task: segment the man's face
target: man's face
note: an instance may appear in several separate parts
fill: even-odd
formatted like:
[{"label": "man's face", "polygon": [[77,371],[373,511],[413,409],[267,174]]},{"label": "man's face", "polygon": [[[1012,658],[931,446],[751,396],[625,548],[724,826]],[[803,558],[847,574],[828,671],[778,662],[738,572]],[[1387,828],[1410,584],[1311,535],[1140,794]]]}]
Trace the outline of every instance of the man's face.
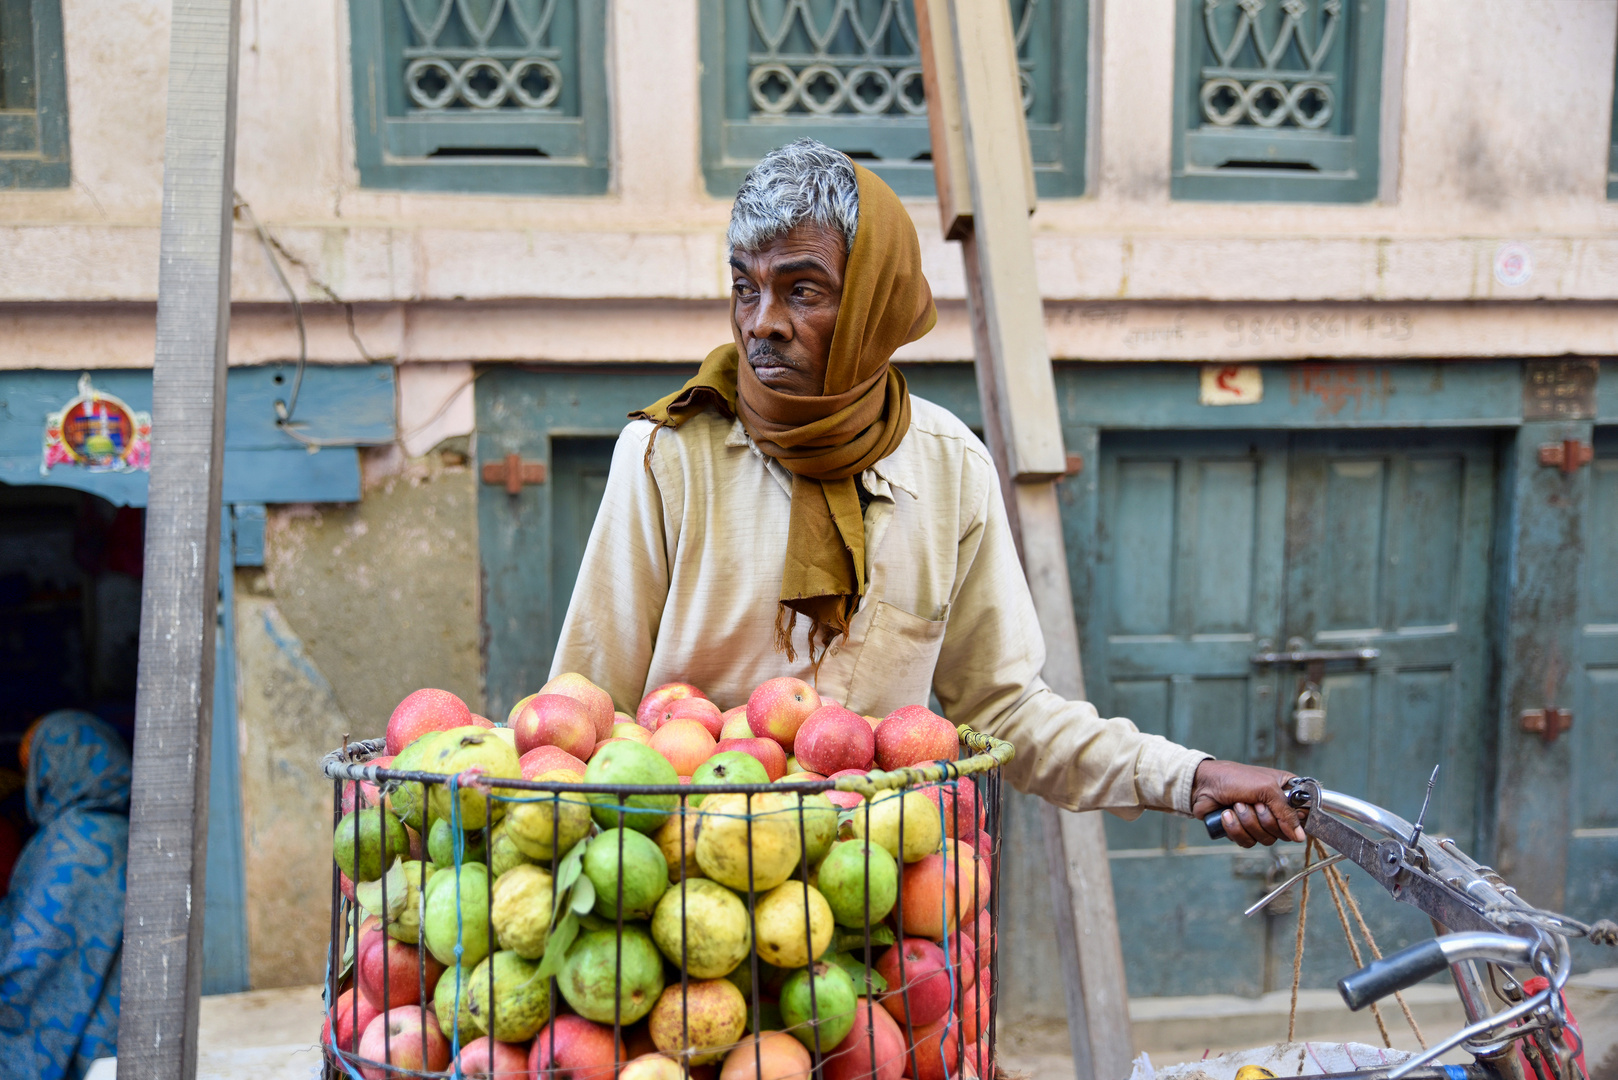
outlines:
[{"label": "man's face", "polygon": [[846,261],[845,238],[839,230],[805,222],[755,251],[735,251],[730,258],[733,278],[733,330],[738,348],[762,384],[781,393],[803,396],[821,396],[840,302]]}]

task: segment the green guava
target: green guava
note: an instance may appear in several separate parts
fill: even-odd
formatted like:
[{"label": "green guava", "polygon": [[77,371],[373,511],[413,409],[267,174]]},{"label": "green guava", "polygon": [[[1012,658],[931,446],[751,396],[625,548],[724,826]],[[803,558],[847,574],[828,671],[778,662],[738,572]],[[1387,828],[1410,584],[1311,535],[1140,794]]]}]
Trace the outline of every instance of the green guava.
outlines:
[{"label": "green guava", "polygon": [[[449,867],[455,864],[454,851],[455,830],[446,819],[436,819],[430,827],[428,841],[428,852],[431,860],[436,866]],[[481,829],[462,833],[462,862],[485,862],[484,835]]]},{"label": "green guava", "polygon": [[816,962],[813,966],[796,969],[783,986],[779,1003],[782,1019],[788,1030],[812,1052],[826,1053],[841,1042],[853,1028],[857,993],[852,979],[842,967],[832,963]]},{"label": "green guava", "polygon": [[897,898],[898,868],[894,858],[882,846],[864,841],[846,841],[835,845],[820,865],[817,887],[831,908],[835,922],[845,927],[860,928],[866,925],[868,895],[870,924],[875,925],[885,918],[893,908]]},{"label": "green guava", "polygon": [[[678,785],[678,776],[673,765],[657,751],[647,745],[631,741],[609,743],[591,757],[586,767],[584,782],[628,788],[645,785]],[[629,794],[621,801],[618,793],[590,793],[587,797],[592,806],[593,817],[603,829],[625,827],[644,833],[654,833],[663,825],[679,801],[676,795]]]},{"label": "green guava", "polygon": [[[507,803],[505,831],[521,853],[529,859],[548,866],[554,857],[563,855],[588,834],[592,826],[590,806],[581,793],[547,793],[530,791],[523,793],[523,800]],[[577,774],[560,769],[536,776],[539,781],[578,782]]]},{"label": "green guava", "polygon": [[707,979],[728,976],[738,970],[751,971],[743,962],[751,949],[751,927],[745,904],[734,892],[707,878],[691,878],[669,889],[658,904],[651,923],[652,936],[664,955],[676,966],[683,964],[692,978]]},{"label": "green guava", "polygon": [[[455,775],[476,769],[485,782],[521,778],[521,771],[514,745],[491,730],[475,726],[467,726],[443,732],[426,753],[423,767],[425,771]],[[450,787],[447,783],[432,786],[429,791],[429,811],[435,816],[446,820],[469,832],[482,828],[493,817],[496,821],[504,812],[504,804],[496,796],[518,794],[491,783],[488,793],[477,783],[462,784],[457,788],[458,820],[451,813]]]},{"label": "green guava", "polygon": [[581,934],[569,951],[558,981],[563,996],[574,1011],[587,1019],[606,1024],[617,1022],[624,1026],[639,1020],[651,1011],[664,987],[663,959],[652,939],[641,925],[624,925],[621,941],[615,927]]},{"label": "green guava", "polygon": [[[475,965],[490,953],[489,913],[491,901],[487,868],[482,864],[469,862],[457,870],[451,867],[434,874],[429,881],[423,917],[425,942],[432,955],[448,968],[453,968],[458,961],[463,966]],[[460,957],[455,956],[458,931],[462,949]]]},{"label": "green guava", "polygon": [[[456,970],[452,968],[442,974],[435,990],[433,1004],[440,1028],[446,1039],[452,1039],[456,1021],[457,985]],[[470,1012],[470,980],[474,969],[464,966],[459,973],[459,1037],[462,1045],[484,1034],[482,1027]]]},{"label": "green guava", "polygon": [[770,784],[769,775],[761,761],[755,757],[742,751],[726,751],[714,755],[699,765],[692,775],[690,786],[694,791],[687,801],[690,806],[700,806],[705,796],[694,790],[701,787],[742,784]]},{"label": "green guava", "polygon": [[618,891],[622,887],[622,914],[625,919],[648,919],[668,886],[668,869],[662,851],[654,841],[642,833],[627,829],[610,829],[591,839],[585,849],[582,871],[590,880],[595,890],[594,912],[604,918],[616,920],[619,914]]},{"label": "green guava", "polygon": [[342,817],[333,835],[333,853],[338,866],[355,883],[378,880],[396,857],[409,857],[409,841],[404,825],[382,806],[360,808]]},{"label": "green guava", "polygon": [[[516,1043],[531,1039],[550,1018],[549,980],[538,977],[539,964],[508,950],[495,953],[478,965],[471,975],[469,1012],[486,1033],[491,1030],[495,1040]],[[491,968],[493,1000],[491,1009]]]},{"label": "green guava", "polygon": [[544,955],[553,911],[553,879],[549,872],[537,866],[524,863],[513,868],[495,880],[491,916],[499,946],[527,959],[539,959]]},{"label": "green guava", "polygon": [[[424,788],[430,790],[430,786],[417,782],[401,782],[390,798],[395,812],[405,823],[418,832],[423,831]],[[430,731],[416,738],[398,754],[387,768],[399,771],[432,771],[423,764],[437,737],[443,733],[439,731]]]},{"label": "green guava", "polygon": [[837,807],[823,794],[812,794],[803,797],[802,839],[804,843],[804,861],[811,867],[816,867],[830,850],[837,836],[839,823]]},{"label": "green guava", "polygon": [[487,864],[497,879],[516,866],[529,864],[533,862],[523,853],[509,834],[510,810],[507,816],[490,833],[489,844],[490,852]]}]

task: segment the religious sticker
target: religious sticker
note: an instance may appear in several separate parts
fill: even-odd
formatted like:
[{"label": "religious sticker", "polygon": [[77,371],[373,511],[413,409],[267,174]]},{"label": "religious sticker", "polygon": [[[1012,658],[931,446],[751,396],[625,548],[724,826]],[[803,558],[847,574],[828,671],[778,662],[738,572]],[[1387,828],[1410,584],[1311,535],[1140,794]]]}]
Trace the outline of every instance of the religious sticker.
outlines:
[{"label": "religious sticker", "polygon": [[94,472],[125,472],[150,469],[151,415],[135,411],[119,398],[95,389],[87,373],[79,378],[77,395],[59,411],[47,414],[40,474],[45,475],[56,466],[76,466]]},{"label": "religious sticker", "polygon": [[1519,287],[1527,284],[1533,276],[1534,269],[1531,251],[1524,244],[1512,242],[1500,245],[1496,252],[1493,265],[1494,276],[1500,284],[1509,287]]},{"label": "religious sticker", "polygon": [[1262,370],[1256,365],[1234,365],[1208,364],[1201,367],[1199,402],[1203,405],[1215,406],[1255,404],[1262,401],[1263,393]]}]

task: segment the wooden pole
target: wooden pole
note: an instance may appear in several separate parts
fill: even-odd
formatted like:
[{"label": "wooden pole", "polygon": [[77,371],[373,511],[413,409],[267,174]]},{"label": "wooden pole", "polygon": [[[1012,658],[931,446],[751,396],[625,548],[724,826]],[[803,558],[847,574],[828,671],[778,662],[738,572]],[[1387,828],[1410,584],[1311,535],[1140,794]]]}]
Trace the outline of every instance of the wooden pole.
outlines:
[{"label": "wooden pole", "polygon": [[[1063,697],[1083,699],[1084,685],[1056,482],[1067,471],[1057,399],[1046,341],[1028,218],[1034,204],[1033,179],[1009,9],[1005,3],[980,0],[918,0],[916,8],[944,235],[961,241],[986,439],[994,456],[1048,652],[1043,677]],[[1133,1052],[1125,976],[1102,823],[1097,813],[1069,814],[1044,803],[1042,812],[1058,946],[1061,951],[1075,1074],[1082,1080],[1117,1080],[1129,1074]]]},{"label": "wooden pole", "polygon": [[218,571],[231,255],[239,0],[173,0],[153,397],[153,430],[141,620],[118,1054],[120,1080],[194,1080],[196,1064],[197,1008],[201,982],[207,813]]}]

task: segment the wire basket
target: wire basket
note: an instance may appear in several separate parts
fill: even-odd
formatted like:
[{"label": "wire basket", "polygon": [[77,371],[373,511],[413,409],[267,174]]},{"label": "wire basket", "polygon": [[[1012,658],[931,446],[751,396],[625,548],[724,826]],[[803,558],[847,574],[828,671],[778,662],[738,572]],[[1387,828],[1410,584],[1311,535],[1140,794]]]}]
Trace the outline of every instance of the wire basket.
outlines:
[{"label": "wire basket", "polygon": [[[348,744],[323,759],[341,843],[352,826],[354,882],[334,858],[322,1077],[337,1080],[427,1076],[702,1078],[807,1075],[841,1080],[996,1076],[1001,766],[1012,758],[1012,745],[961,726],[959,760],[822,780],[630,786],[401,771],[366,763],[384,751],[383,739]],[[655,836],[667,880],[647,872],[647,839]],[[403,821],[428,830],[428,806],[447,809],[425,837]],[[378,858],[364,867],[365,841],[375,834]],[[714,934],[715,918],[735,932]],[[451,856],[434,867],[428,853]]]}]

